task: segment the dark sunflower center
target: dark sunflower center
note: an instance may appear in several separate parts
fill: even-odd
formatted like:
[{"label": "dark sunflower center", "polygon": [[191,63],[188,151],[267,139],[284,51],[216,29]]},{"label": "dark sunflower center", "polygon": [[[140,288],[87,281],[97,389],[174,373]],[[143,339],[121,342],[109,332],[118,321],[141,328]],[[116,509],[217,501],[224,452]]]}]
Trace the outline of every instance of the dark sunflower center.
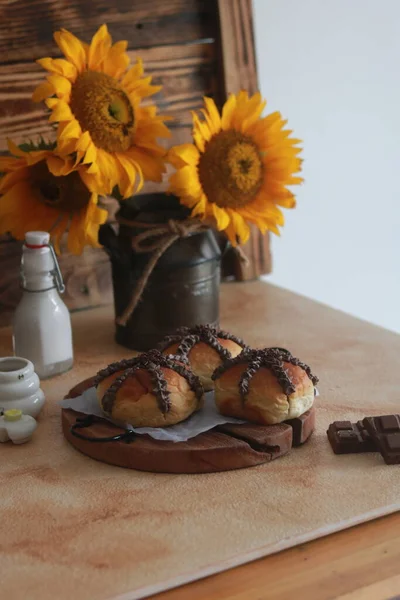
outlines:
[{"label": "dark sunflower center", "polygon": [[61,212],[66,212],[70,213],[78,210],[84,207],[88,204],[91,194],[82,181],[78,173],[74,172],[66,176],[60,177],[56,177],[49,172],[45,162],[41,162],[34,165],[30,168],[32,186],[36,191],[41,201],[47,205],[55,208]]},{"label": "dark sunflower center", "polygon": [[251,159],[247,158],[245,159],[240,159],[238,162],[238,164],[242,174],[248,174],[252,165],[252,163]]},{"label": "dark sunflower center", "polygon": [[88,130],[95,145],[109,152],[125,151],[132,145],[134,130],[134,111],[130,99],[115,79],[106,74],[92,71],[86,71],[80,75],[72,86],[71,99],[71,108],[73,113],[84,131]]},{"label": "dark sunflower center", "polygon": [[255,198],[260,189],[263,179],[263,164],[258,148],[252,139],[235,130],[222,131],[216,135],[206,144],[204,152],[201,156],[198,168],[201,185],[209,201],[215,203],[221,207],[237,208],[245,206]]}]

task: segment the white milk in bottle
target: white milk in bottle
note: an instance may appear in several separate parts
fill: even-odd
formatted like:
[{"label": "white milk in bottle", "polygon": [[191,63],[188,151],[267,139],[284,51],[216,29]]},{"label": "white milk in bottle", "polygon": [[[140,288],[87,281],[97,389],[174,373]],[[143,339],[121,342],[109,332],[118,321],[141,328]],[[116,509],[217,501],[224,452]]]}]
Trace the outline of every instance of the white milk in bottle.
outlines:
[{"label": "white milk in bottle", "polygon": [[73,363],[73,356],[71,324],[69,311],[59,295],[64,289],[62,278],[54,251],[49,242],[50,237],[48,232],[33,231],[26,232],[21,264],[21,273],[23,292],[23,297],[15,312],[13,326],[13,342],[15,355],[30,360],[34,365],[35,371],[41,379],[51,377],[70,369]]}]

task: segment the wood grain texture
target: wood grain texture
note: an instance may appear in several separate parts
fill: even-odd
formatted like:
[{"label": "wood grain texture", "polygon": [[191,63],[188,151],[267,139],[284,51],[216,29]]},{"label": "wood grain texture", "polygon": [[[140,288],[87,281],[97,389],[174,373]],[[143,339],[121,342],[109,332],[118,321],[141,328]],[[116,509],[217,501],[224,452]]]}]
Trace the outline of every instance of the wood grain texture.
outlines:
[{"label": "wood grain texture", "polygon": [[[223,83],[222,98],[226,98],[231,93],[236,93],[242,89],[246,90],[251,94],[255,93],[258,89],[257,71],[252,16],[252,0],[218,0],[218,8],[220,27],[220,36],[218,40],[220,47],[220,72]],[[244,252],[250,261],[247,267],[233,251],[229,251],[231,255],[226,258],[226,264],[225,273],[227,277],[231,276],[235,279],[241,281],[256,279],[261,275],[270,273],[272,269],[272,258],[270,248],[270,233],[262,235],[255,226],[251,224],[251,236],[249,240],[243,247]]]},{"label": "wood grain texture", "polygon": [[80,0],[15,0],[3,2],[0,8],[0,54],[2,62],[30,61],[38,57],[54,54],[53,32],[61,28],[71,30],[77,37],[88,40],[103,23],[107,23],[111,35],[116,39],[127,39],[131,49],[146,48],[167,44],[180,45],[216,36],[215,1],[189,0],[169,0],[165,2],[157,0],[115,0],[111,3],[107,0],[98,0],[87,2]]},{"label": "wood grain texture", "polygon": [[250,94],[254,94],[258,89],[257,68],[256,64],[251,0],[218,0],[218,4],[221,36],[220,40],[222,59],[220,67],[223,74],[224,94],[226,96],[244,89]]},{"label": "wood grain texture", "polygon": [[[113,316],[111,306],[73,314],[72,320],[76,361],[72,371],[42,383],[47,399],[32,441],[26,446],[1,445],[0,487],[7,518],[0,520],[1,599],[8,600],[96,600],[154,598],[157,592],[242,564],[295,544],[294,550],[248,566],[242,577],[234,571],[202,581],[192,591],[175,589],[168,595],[175,600],[190,598],[251,600],[255,598],[281,600],[302,597],[313,600],[329,600],[361,591],[368,600],[383,599],[383,594],[374,596],[381,583],[383,590],[395,589],[399,560],[400,515],[356,529],[305,546],[305,541],[400,508],[398,490],[399,468],[385,466],[379,454],[337,456],[332,453],[325,434],[328,422],[344,419],[357,420],[367,414],[394,412],[399,400],[398,374],[399,336],[299,296],[260,282],[222,285],[221,326],[247,338],[248,344],[286,347],[312,366],[321,379],[316,432],[305,446],[276,461],[249,469],[193,476],[144,473],[113,467],[90,459],[75,451],[63,438],[60,423],[60,409],[57,402],[77,383],[113,360],[126,357],[125,350],[113,342]],[[0,329],[0,354],[7,355],[11,350],[10,329]]]},{"label": "wood grain texture", "polygon": [[323,538],[218,574],[208,578],[153,596],[154,600],[237,600],[285,600],[299,598],[310,600],[398,600],[400,589],[399,563],[400,559],[400,512]]},{"label": "wood grain texture", "polygon": [[[272,452],[254,450],[247,442],[221,432],[207,432],[185,442],[176,443],[154,440],[149,436],[137,436],[134,441],[127,443],[123,441],[102,443],[95,443],[77,438],[71,433],[71,428],[76,422],[76,418],[86,416],[81,413],[70,410],[62,410],[62,423],[64,436],[74,448],[96,460],[121,467],[143,471],[174,474],[179,473],[191,474],[200,473],[212,473],[250,467],[268,462],[273,458]],[[94,425],[80,431],[90,437],[106,437],[118,435],[124,431],[104,421],[98,421]]]}]

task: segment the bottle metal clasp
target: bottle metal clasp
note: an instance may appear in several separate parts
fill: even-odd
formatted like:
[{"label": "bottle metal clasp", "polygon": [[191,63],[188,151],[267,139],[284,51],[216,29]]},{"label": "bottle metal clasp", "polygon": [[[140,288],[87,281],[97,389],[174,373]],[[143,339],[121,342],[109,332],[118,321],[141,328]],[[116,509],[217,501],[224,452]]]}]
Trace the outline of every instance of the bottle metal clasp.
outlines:
[{"label": "bottle metal clasp", "polygon": [[54,266],[53,276],[55,281],[58,292],[62,294],[63,293],[65,292],[65,284],[64,284],[62,275],[58,262],[54,248],[53,248],[52,244],[46,244],[49,248],[53,258]]}]

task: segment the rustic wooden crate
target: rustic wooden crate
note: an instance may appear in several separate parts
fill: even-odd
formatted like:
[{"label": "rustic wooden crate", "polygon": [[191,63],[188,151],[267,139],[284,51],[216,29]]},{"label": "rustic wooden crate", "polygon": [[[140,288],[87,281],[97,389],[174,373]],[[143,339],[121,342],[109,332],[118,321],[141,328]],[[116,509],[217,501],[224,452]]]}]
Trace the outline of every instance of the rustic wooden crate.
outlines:
[{"label": "rustic wooden crate", "polygon": [[[171,115],[174,120],[170,125],[174,136],[167,144],[188,142],[191,138],[191,111],[201,108],[203,95],[210,95],[220,107],[229,93],[244,89],[252,93],[257,89],[257,79],[253,37],[251,0],[82,0],[7,0],[0,5],[0,152],[7,151],[6,138],[11,137],[18,143],[41,135],[46,136],[52,131],[42,106],[32,103],[31,93],[44,76],[44,71],[33,61],[43,56],[56,56],[58,49],[53,40],[53,32],[63,26],[87,42],[101,24],[106,23],[114,40],[127,39],[130,58],[143,57],[146,70],[163,89],[154,99],[162,112]],[[112,302],[112,292],[110,265],[105,251],[86,248],[81,258],[63,254],[60,261],[66,284],[66,301],[71,310]],[[8,323],[19,297],[19,267],[21,244],[4,235],[0,240],[0,324]],[[226,260],[225,273],[241,280],[254,278],[261,274],[270,272],[271,262],[268,236],[262,236],[255,230],[245,249],[251,265],[245,270],[238,260]],[[145,191],[160,190],[160,185],[146,184]],[[110,199],[110,219],[116,207]]]}]

